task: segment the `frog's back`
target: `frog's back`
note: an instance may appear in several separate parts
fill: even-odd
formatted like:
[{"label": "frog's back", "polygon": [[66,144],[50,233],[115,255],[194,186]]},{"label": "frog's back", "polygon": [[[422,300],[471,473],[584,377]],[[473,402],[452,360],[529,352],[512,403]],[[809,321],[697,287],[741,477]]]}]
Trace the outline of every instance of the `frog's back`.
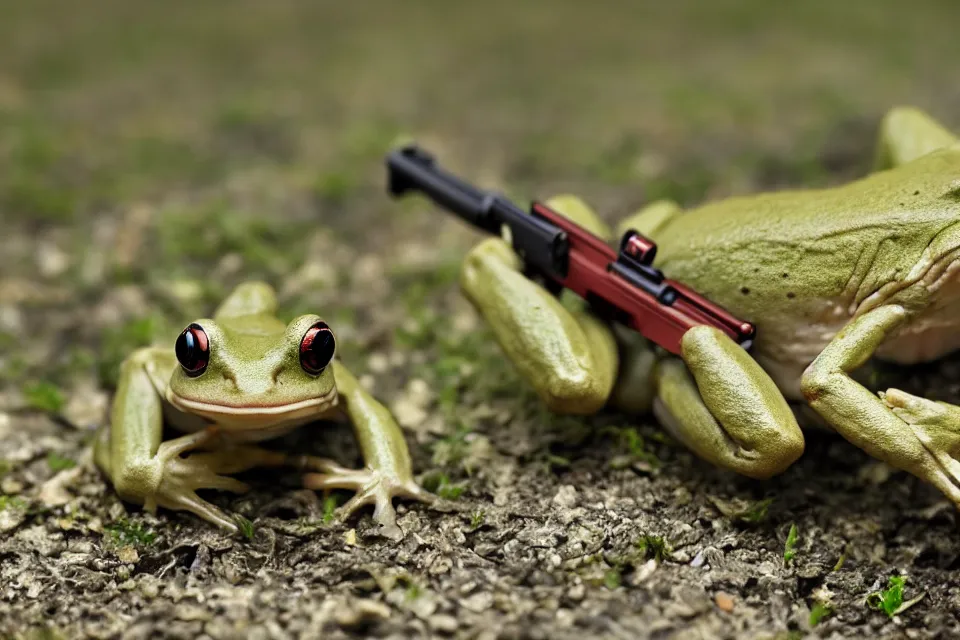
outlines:
[{"label": "frog's back", "polygon": [[705,205],[679,215],[657,233],[658,253],[657,264],[671,277],[685,283],[709,298],[757,324],[759,339],[757,345],[758,358],[789,368],[778,377],[794,389],[800,373],[855,311],[856,305],[882,285],[903,277],[917,263],[934,234],[960,220],[960,148],[955,147],[934,153],[892,170],[876,173],[852,183],[830,189],[785,191],[733,198]]}]

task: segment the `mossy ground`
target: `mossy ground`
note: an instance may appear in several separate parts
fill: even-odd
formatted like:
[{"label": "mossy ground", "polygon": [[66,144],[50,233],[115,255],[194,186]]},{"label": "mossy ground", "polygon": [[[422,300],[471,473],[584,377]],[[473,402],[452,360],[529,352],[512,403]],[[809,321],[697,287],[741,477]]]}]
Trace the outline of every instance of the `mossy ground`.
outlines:
[{"label": "mossy ground", "polygon": [[[841,440],[811,435],[804,458],[780,478],[758,483],[710,468],[659,436],[655,425],[610,414],[584,419],[551,417],[516,377],[455,287],[459,259],[477,236],[420,202],[391,202],[384,193],[381,155],[400,139],[417,138],[464,174],[523,198],[578,192],[611,220],[663,195],[686,204],[753,190],[840,182],[867,170],[877,121],[890,106],[911,102],[960,129],[955,3],[713,1],[575,3],[335,2],[133,3],[6,2],[0,32],[0,636],[73,637],[341,637],[350,635],[492,637],[936,637],[958,633],[960,552],[954,510],[932,489],[880,465]],[[401,505],[404,543],[387,544],[373,534],[368,513],[343,525],[330,522],[335,500],[297,489],[295,473],[248,473],[255,490],[246,496],[213,495],[211,499],[251,520],[245,536],[230,538],[189,516],[162,512],[155,518],[120,502],[85,458],[92,430],[103,422],[120,360],[136,345],[171,340],[188,319],[205,315],[234,284],[255,277],[277,285],[285,317],[316,309],[337,329],[344,359],[402,419],[421,480],[451,500],[443,510]],[[960,397],[960,366],[953,360],[905,374],[904,386],[941,398]],[[276,445],[307,447],[356,465],[357,453],[346,426],[324,426]],[[901,599],[924,598],[892,620],[865,602],[898,574],[908,575]]]}]

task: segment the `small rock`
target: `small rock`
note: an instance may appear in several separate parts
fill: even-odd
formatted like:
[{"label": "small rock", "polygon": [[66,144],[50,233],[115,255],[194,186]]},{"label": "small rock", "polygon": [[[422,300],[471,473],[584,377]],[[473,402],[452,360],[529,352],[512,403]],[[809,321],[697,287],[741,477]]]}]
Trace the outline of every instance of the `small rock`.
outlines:
[{"label": "small rock", "polygon": [[637,586],[648,580],[658,568],[657,560],[652,558],[639,567],[635,571],[631,573],[629,580],[630,586]]},{"label": "small rock", "polygon": [[457,620],[452,616],[444,614],[438,614],[430,617],[427,621],[427,623],[432,630],[443,633],[452,634],[456,632],[459,625]]},{"label": "small rock", "polygon": [[552,500],[554,504],[570,509],[577,505],[578,495],[576,488],[571,485],[562,485],[559,489]]},{"label": "small rock", "polygon": [[403,397],[391,405],[391,409],[394,416],[398,423],[403,427],[410,429],[415,428],[424,422],[428,415],[426,411],[415,403],[408,397]]},{"label": "small rock", "polygon": [[135,547],[131,545],[126,545],[121,547],[116,551],[116,555],[119,560],[127,564],[136,564],[139,560],[139,555]]},{"label": "small rock", "polygon": [[74,485],[80,477],[83,471],[83,467],[79,465],[69,469],[63,470],[45,482],[41,486],[38,498],[45,506],[51,507],[60,506],[68,503],[74,498],[66,488]]},{"label": "small rock", "polygon": [[339,609],[335,614],[335,620],[341,627],[348,628],[355,628],[360,627],[371,621],[382,620],[386,620],[390,615],[390,608],[385,604],[373,600],[365,599],[360,599],[343,608]]},{"label": "small rock", "polygon": [[690,567],[699,568],[705,564],[705,557],[702,550],[698,552],[690,563]]},{"label": "small rock", "polygon": [[390,364],[386,355],[381,352],[375,352],[369,356],[367,363],[369,369],[374,373],[380,374],[385,373],[389,368]]},{"label": "small rock", "polygon": [[558,627],[563,628],[568,628],[572,627],[575,621],[575,613],[569,609],[561,608],[556,611],[555,618]]},{"label": "small rock", "polygon": [[108,402],[108,395],[91,384],[84,384],[71,392],[67,403],[63,410],[62,414],[69,424],[82,429],[92,428],[102,423],[106,415]]},{"label": "small rock", "polygon": [[414,378],[407,384],[407,393],[412,402],[418,406],[424,408],[430,405],[432,397],[432,392],[427,382],[419,378]]},{"label": "small rock", "polygon": [[462,600],[460,605],[468,610],[475,613],[480,613],[488,609],[493,605],[494,599],[493,594],[488,592],[478,592],[469,597]]},{"label": "small rock", "polygon": [[0,331],[12,334],[19,334],[24,328],[25,323],[23,315],[19,307],[11,304],[2,304],[0,307]]},{"label": "small rock", "polygon": [[726,592],[720,591],[715,594],[715,601],[718,607],[723,611],[730,613],[734,610],[735,598]]},{"label": "small rock", "polygon": [[180,602],[175,609],[175,615],[179,620],[188,621],[207,621],[213,618],[212,613],[201,607]]},{"label": "small rock", "polygon": [[37,255],[38,270],[42,276],[50,278],[57,277],[66,271],[69,266],[69,256],[55,245],[48,243],[41,243],[38,248]]},{"label": "small rock", "polygon": [[357,534],[356,529],[351,528],[343,534],[343,538],[345,543],[350,546],[355,546],[357,543]]},{"label": "small rock", "polygon": [[367,374],[362,374],[358,379],[360,386],[364,388],[368,393],[374,394],[375,390],[376,382],[374,376]]}]

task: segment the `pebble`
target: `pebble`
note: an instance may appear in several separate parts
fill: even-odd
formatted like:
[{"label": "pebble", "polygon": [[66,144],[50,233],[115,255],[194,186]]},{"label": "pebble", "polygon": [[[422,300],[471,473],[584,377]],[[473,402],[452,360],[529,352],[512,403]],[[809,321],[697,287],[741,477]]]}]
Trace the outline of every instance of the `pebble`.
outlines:
[{"label": "pebble", "polygon": [[373,375],[367,374],[362,374],[358,379],[360,386],[364,388],[367,392],[373,394],[375,390],[376,385],[376,381]]},{"label": "pebble", "polygon": [[135,547],[130,545],[126,545],[119,548],[116,552],[117,558],[122,562],[129,564],[136,564],[139,560],[139,555]]},{"label": "pebble", "polygon": [[723,611],[730,613],[733,611],[735,602],[734,596],[722,591],[715,593],[715,601],[718,607]]},{"label": "pebble", "polygon": [[367,622],[375,620],[384,620],[390,617],[390,609],[388,605],[373,600],[365,599],[354,601],[351,606],[339,608],[335,614],[335,620],[341,627],[348,628],[355,628],[363,626]]},{"label": "pebble", "polygon": [[455,633],[459,625],[457,620],[452,616],[444,614],[438,614],[429,617],[427,623],[432,630],[449,634]]},{"label": "pebble", "polygon": [[411,428],[415,428],[424,422],[428,416],[427,412],[408,397],[402,397],[391,405],[391,409],[394,416],[397,421],[402,427]]},{"label": "pebble", "polygon": [[575,621],[575,613],[569,609],[561,608],[556,611],[555,618],[557,625],[562,628],[567,628],[572,627]]},{"label": "pebble", "polygon": [[554,504],[570,509],[577,505],[578,495],[576,488],[572,485],[562,485],[558,490],[552,500]]},{"label": "pebble", "polygon": [[580,601],[584,598],[585,594],[585,586],[581,583],[573,586],[567,591],[567,597],[574,601]]},{"label": "pebble", "polygon": [[419,378],[414,378],[407,385],[407,392],[411,400],[420,407],[427,407],[432,399],[432,392],[427,382]]},{"label": "pebble", "polygon": [[462,600],[460,605],[468,610],[476,613],[480,613],[488,609],[493,605],[494,599],[493,594],[488,592],[479,592]]},{"label": "pebble", "polygon": [[37,256],[38,270],[42,276],[50,278],[56,277],[64,273],[69,266],[69,256],[53,244],[44,242],[40,244],[37,250]]},{"label": "pebble", "polygon": [[13,334],[18,334],[24,329],[25,323],[23,314],[18,306],[10,304],[2,304],[0,307],[0,331]]},{"label": "pebble", "polygon": [[383,352],[375,352],[368,357],[367,365],[371,372],[379,374],[385,373],[389,369],[390,363],[388,357]]}]

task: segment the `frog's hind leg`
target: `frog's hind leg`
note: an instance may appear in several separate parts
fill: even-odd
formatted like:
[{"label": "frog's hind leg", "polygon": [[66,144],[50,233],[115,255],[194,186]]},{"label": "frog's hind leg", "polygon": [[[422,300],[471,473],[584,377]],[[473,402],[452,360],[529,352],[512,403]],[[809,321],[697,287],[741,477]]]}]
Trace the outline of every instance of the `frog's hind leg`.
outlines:
[{"label": "frog's hind leg", "polygon": [[[586,303],[568,292],[558,298],[523,274],[521,260],[507,243],[497,237],[479,243],[468,255],[460,275],[461,289],[491,328],[499,345],[519,373],[533,388],[551,411],[570,414],[593,414],[605,405],[613,387],[618,364],[617,346],[611,329],[588,310]],[[610,237],[609,229],[583,202],[572,196],[554,197],[547,202],[549,206],[601,237]]]},{"label": "frog's hind leg", "polygon": [[857,318],[840,331],[807,369],[801,379],[801,390],[812,408],[846,439],[873,456],[893,466],[907,471],[940,489],[953,503],[960,506],[960,408],[915,397],[895,389],[889,389],[879,397],[853,379],[850,374],[868,360],[887,337],[904,325],[909,319],[908,311],[897,305],[883,305]]},{"label": "frog's hind leg", "polygon": [[215,312],[214,319],[252,315],[274,315],[278,306],[275,292],[271,286],[263,282],[253,281],[239,284],[220,305]]},{"label": "frog's hind leg", "polygon": [[683,212],[682,208],[672,200],[663,199],[651,203],[645,206],[638,211],[622,219],[617,225],[616,232],[620,238],[627,231],[632,229],[643,235],[655,240],[658,232],[668,223]]},{"label": "frog's hind leg", "polygon": [[793,412],[775,384],[756,362],[738,345],[723,333],[711,327],[700,326],[687,331],[682,340],[682,360],[672,357],[660,361],[655,368],[656,394],[654,413],[663,426],[675,437],[702,458],[720,466],[750,477],[764,479],[782,472],[800,456],[804,449],[804,439]]},{"label": "frog's hind leg", "polygon": [[921,110],[911,107],[897,107],[890,110],[885,116],[881,124],[875,160],[875,170],[884,170],[904,164],[929,153],[956,143],[959,139],[942,125]]}]

